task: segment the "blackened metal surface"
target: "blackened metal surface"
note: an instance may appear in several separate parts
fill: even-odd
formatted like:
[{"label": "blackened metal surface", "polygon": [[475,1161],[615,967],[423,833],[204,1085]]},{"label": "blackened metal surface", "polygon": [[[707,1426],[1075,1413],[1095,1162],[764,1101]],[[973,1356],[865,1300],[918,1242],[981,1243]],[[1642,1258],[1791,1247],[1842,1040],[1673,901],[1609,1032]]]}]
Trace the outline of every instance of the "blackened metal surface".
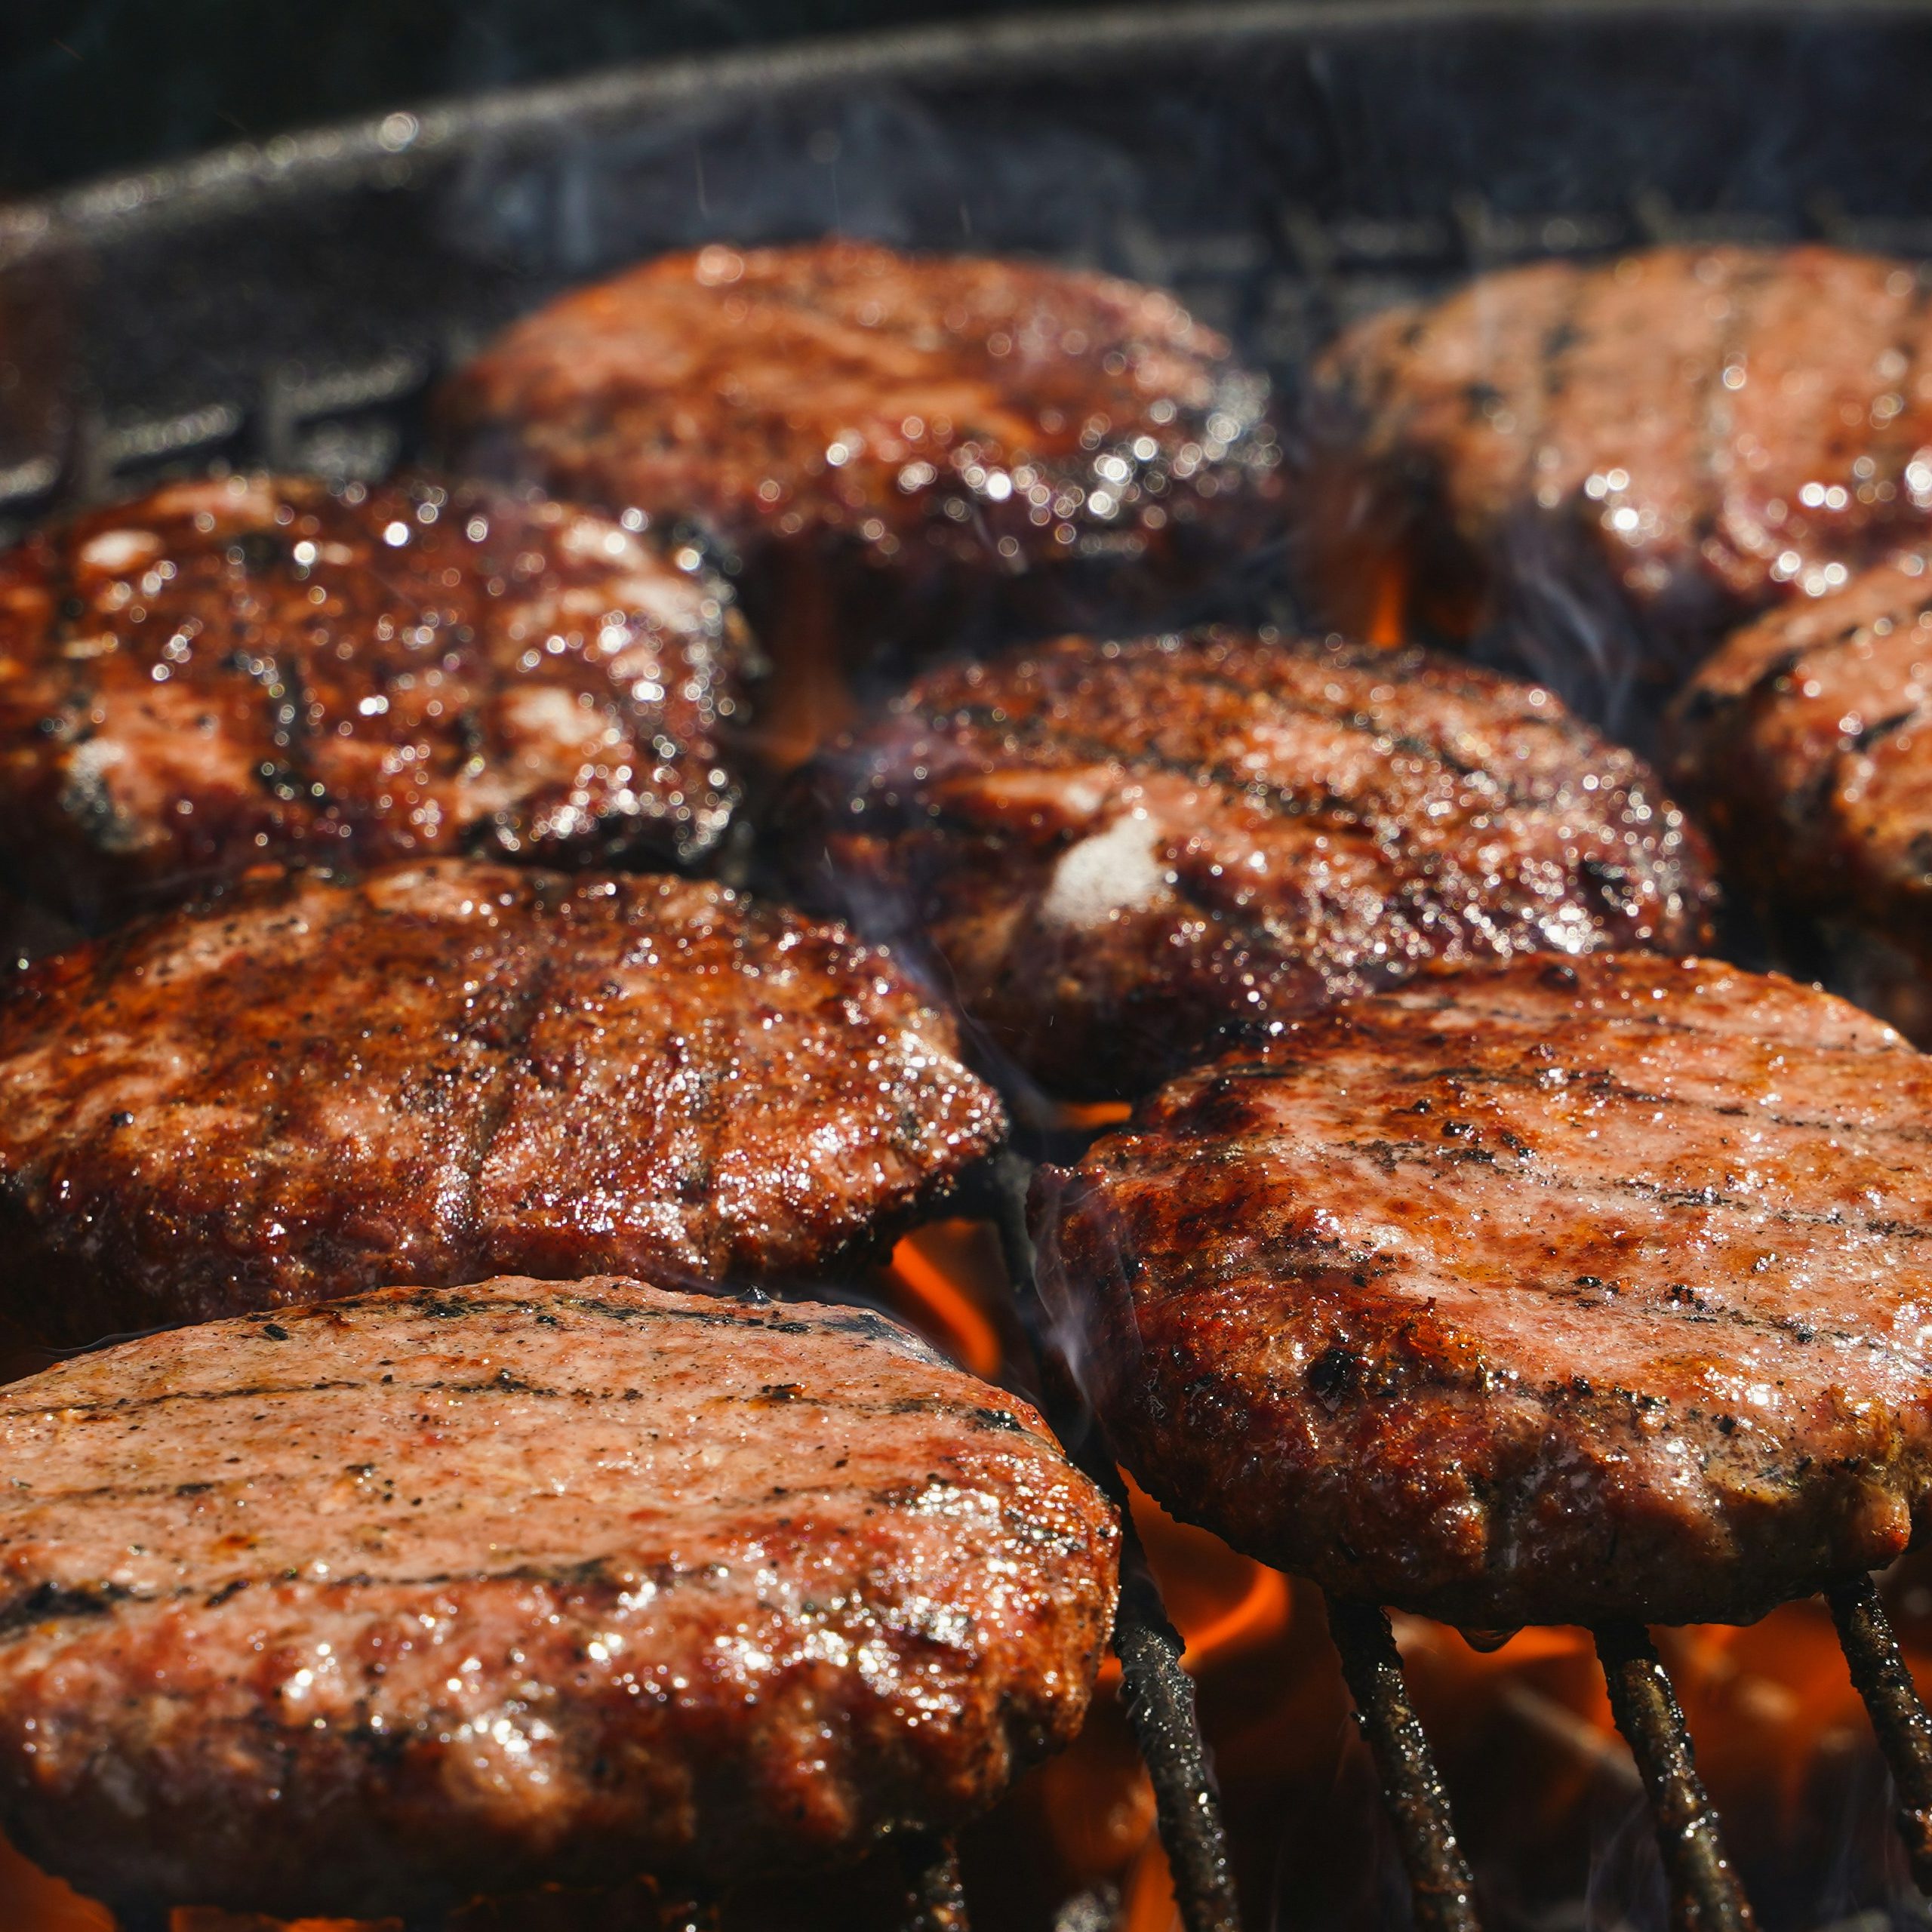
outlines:
[{"label": "blackened metal surface", "polygon": [[1024,1158],[1010,1148],[995,1157],[986,1189],[986,1207],[995,1224],[1044,1387],[1036,1398],[1055,1433],[1078,1466],[1104,1491],[1119,1512],[1122,1527],[1121,1580],[1112,1642],[1120,1662],[1127,1714],[1154,1789],[1158,1826],[1184,1932],[1241,1932],[1241,1919],[1219,1796],[1198,1714],[1195,1687],[1183,1665],[1183,1641],[1170,1620],[1134,1528],[1124,1484],[1078,1389],[1075,1373],[1064,1359],[1035,1285],[1033,1251],[1026,1208],[1032,1168]]},{"label": "blackened metal surface", "polygon": [[1123,1503],[1122,1579],[1113,1641],[1121,1664],[1127,1712],[1154,1787],[1161,1841],[1168,1853],[1177,1903],[1186,1932],[1240,1932],[1241,1922],[1220,1807],[1198,1716],[1194,1684],[1182,1666],[1183,1641],[1168,1617]]},{"label": "blackened metal surface", "polygon": [[1418,1932],[1478,1932],[1472,1877],[1455,1833],[1448,1804],[1429,1744],[1410,1699],[1387,1614],[1377,1606],[1329,1599],[1328,1620],[1361,1730],[1371,1751],[1411,1888]]},{"label": "blackened metal surface", "polygon": [[970,1921],[956,1850],[952,1841],[919,1836],[909,1840],[903,1847],[906,1876],[905,1909],[900,1922],[903,1932],[969,1932]]},{"label": "blackened metal surface", "polygon": [[1855,1686],[1866,1704],[1890,1770],[1897,1798],[1896,1822],[1906,1846],[1915,1881],[1922,1892],[1932,1896],[1932,1721],[1915,1687],[1876,1586],[1869,1577],[1860,1577],[1826,1592]]},{"label": "blackened metal surface", "polygon": [[426,386],[503,320],[558,289],[657,250],[719,238],[751,242],[841,230],[903,245],[1035,252],[1166,282],[1289,384],[1309,346],[1352,315],[1523,255],[1598,251],[1663,237],[1806,235],[1917,251],[1932,238],[1932,144],[1922,139],[1932,14],[1915,6],[1749,5],[1668,9],[1626,0],[1451,5],[1364,0],[1351,7],[1260,4],[980,23],[617,71],[268,141],[0,210],[0,521],[111,491],[157,469],[244,460],[368,475],[416,451]]},{"label": "blackened metal surface", "polygon": [[1648,1793],[1663,1860],[1671,1887],[1672,1921],[1679,1932],[1755,1932],[1755,1916],[1722,1844],[1719,1821],[1696,1770],[1690,1739],[1672,1686],[1645,1631],[1636,1624],[1616,1623],[1599,1628],[1594,1635],[1616,1721],[1630,1747]]}]

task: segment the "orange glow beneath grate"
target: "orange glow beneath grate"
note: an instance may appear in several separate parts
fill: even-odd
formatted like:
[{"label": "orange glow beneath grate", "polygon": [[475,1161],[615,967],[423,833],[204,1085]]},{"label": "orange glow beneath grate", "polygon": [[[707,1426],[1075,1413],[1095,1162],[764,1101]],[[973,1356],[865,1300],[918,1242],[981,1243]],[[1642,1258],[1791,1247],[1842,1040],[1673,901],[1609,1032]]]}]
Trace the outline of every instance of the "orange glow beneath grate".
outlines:
[{"label": "orange glow beneath grate", "polygon": [[1390,558],[1376,574],[1367,608],[1363,640],[1371,645],[1387,648],[1397,647],[1406,641],[1408,586],[1406,571],[1399,559]]},{"label": "orange glow beneath grate", "polygon": [[[1238,1845],[1244,1805],[1278,1820],[1334,1786],[1341,1703],[1316,1604],[1279,1574],[1171,1517],[1130,1481],[1131,1511],[1201,1693]],[[1472,1838],[1484,1835],[1484,1814],[1508,1815],[1526,1844],[1582,1814],[1594,1780],[1628,1767],[1586,1632],[1570,1629],[1527,1629],[1489,1648],[1426,1620],[1398,1616],[1395,1623],[1412,1687]],[[1700,1768],[1734,1835],[1798,1832],[1817,1798],[1819,1767],[1869,1735],[1823,1606],[1792,1604],[1747,1629],[1706,1626],[1657,1633],[1694,1734]],[[1124,1720],[1117,1663],[1104,1663],[1091,1720],[1071,1749],[1035,1770],[986,1827],[1002,1847],[1022,1827],[1045,1848],[1040,1886],[1112,1883],[1120,1894],[1119,1932],[1171,1932],[1176,1922],[1171,1875],[1156,1833],[1152,1792]],[[1004,1358],[996,1244],[982,1223],[940,1222],[900,1242],[875,1280],[878,1292],[957,1361],[983,1374],[995,1374]],[[113,1932],[111,1917],[0,1845],[0,1927],[5,1932]],[[1932,1592],[1906,1587],[1902,1635],[1915,1663],[1932,1634]],[[180,1911],[172,1932],[278,1932],[279,1921]],[[303,1921],[298,1932],[373,1932],[342,1921]],[[525,1924],[506,1907],[503,1932]]]},{"label": "orange glow beneath grate", "polygon": [[924,1330],[937,1331],[931,1337],[959,1364],[984,1378],[993,1378],[1000,1370],[1005,1352],[998,1330],[979,1300],[935,1256],[935,1234],[924,1230],[900,1240],[893,1251],[889,1269],[895,1284],[913,1306],[907,1310]]}]

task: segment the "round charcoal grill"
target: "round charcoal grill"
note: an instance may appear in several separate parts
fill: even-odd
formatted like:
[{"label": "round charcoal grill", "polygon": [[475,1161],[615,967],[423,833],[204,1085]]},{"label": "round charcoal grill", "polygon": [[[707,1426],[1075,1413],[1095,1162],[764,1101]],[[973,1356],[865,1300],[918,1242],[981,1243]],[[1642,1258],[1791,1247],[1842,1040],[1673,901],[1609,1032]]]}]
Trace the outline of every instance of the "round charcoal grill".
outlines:
[{"label": "round charcoal grill", "polygon": [[[1012,20],[675,63],[387,115],[0,208],[0,534],[168,473],[240,463],[372,477],[420,454],[422,402],[435,380],[503,321],[563,287],[674,246],[791,239],[838,230],[909,247],[1037,254],[1169,285],[1292,393],[1309,351],[1354,316],[1512,260],[1688,239],[1811,239],[1932,257],[1932,8],[1901,4],[1718,5],[1358,0],[1348,6],[1261,4]],[[1226,1932],[1240,1916],[1180,1642],[1132,1547],[1116,1643],[1189,1932]],[[1337,1604],[1330,1618],[1425,1927],[1473,1927],[1474,1891],[1381,1610]],[[1696,1774],[1677,1700],[1644,1631],[1596,1633],[1612,1700],[1653,1806],[1678,1922],[1712,1932],[1752,1922]],[[1893,1770],[1915,1876],[1932,1886],[1932,1734],[1874,1589],[1863,1583],[1833,1593],[1833,1617]],[[943,1853],[909,1884],[909,1923],[961,1927],[968,1907]],[[1012,1155],[993,1192],[1014,1279],[1026,1280],[1023,1160]],[[1089,1437],[1078,1413],[1060,1414],[1069,1441]]]}]

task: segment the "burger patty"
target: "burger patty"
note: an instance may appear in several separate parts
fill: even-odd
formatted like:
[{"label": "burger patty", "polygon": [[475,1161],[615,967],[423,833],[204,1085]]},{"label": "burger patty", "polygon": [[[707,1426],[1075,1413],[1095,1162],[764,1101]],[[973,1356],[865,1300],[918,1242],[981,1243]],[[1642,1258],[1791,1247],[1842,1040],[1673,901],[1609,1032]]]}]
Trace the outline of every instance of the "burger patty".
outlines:
[{"label": "burger patty", "polygon": [[1817,602],[1774,611],[1734,635],[1700,669],[1679,700],[1671,720],[1673,776],[1710,826],[1730,869],[1764,902],[1863,927],[1886,943],[1932,962],[1932,580],[1917,558],[1871,570]]},{"label": "burger patty", "polygon": [[963,1004],[1034,1078],[1068,1096],[1134,1093],[1200,1056],[1230,1030],[1264,1034],[1292,1016],[1405,977],[1425,964],[1640,945],[1678,951],[1705,937],[1711,887],[1700,843],[1640,761],[1577,723],[1550,695],[1431,654],[1219,631],[1102,644],[1081,637],[926,676],[883,715],[806,767],[780,817],[802,888],[892,937],[935,946]]},{"label": "burger patty", "polygon": [[1777,1602],[1893,1561],[1926,1526],[1932,1487],[1932,1063],[1871,1017],[1826,994],[1707,961],[1613,955],[1429,977],[1291,1027],[1263,1051],[1198,1069],[1161,1091],[1069,1171],[1043,1169],[1033,1204],[1047,1292],[1083,1340],[1096,1404],[1118,1452],[1169,1509],[1334,1590],[1481,1628],[1612,1619],[1750,1621]]},{"label": "burger patty", "polygon": [[949,1368],[894,1323],[856,1309],[685,1295],[628,1279],[546,1283],[510,1277],[451,1290],[406,1287],[148,1338],[60,1366],[0,1392],[0,1817],[36,1861],[115,1905],[189,1903],[280,1912],[381,1915],[546,1881],[620,1881],[641,1869],[721,1885],[755,1869],[850,1857],[894,1827],[949,1828],[992,1802],[1018,1768],[1078,1728],[1111,1623],[1117,1535],[1112,1511],[1021,1401]]},{"label": "burger patty", "polygon": [[738,706],[745,635],[720,584],[612,519],[543,500],[420,479],[381,487],[239,477],[168,485],[149,496],[39,533],[0,561],[0,860],[51,903],[94,924],[195,891],[263,859],[300,854],[351,864],[464,851],[579,863],[602,858],[694,862],[723,835],[738,795],[720,735]]},{"label": "burger patty", "polygon": [[[1352,330],[1328,351],[1318,371],[1314,431],[1329,492],[1331,460],[1360,469],[1373,506],[1366,513],[1408,545],[1423,600],[1441,580],[1445,555],[1459,553],[1489,583],[1489,612],[1520,597],[1546,619],[1570,618],[1569,655],[1622,649],[1617,608],[1635,617],[1637,644],[1681,669],[1742,617],[1786,598],[1826,595],[1906,532],[1922,532],[1932,509],[1932,472],[1918,454],[1932,439],[1932,372],[1926,287],[1908,264],[1804,245],[1779,249],[1664,248],[1613,262],[1546,261],[1482,277],[1439,303],[1380,313]],[[1614,681],[1629,666],[1603,663],[1595,674]]]},{"label": "burger patty", "polygon": [[836,625],[878,622],[876,579],[924,583],[921,635],[960,623],[968,590],[1089,563],[1113,580],[1189,583],[1277,521],[1278,446],[1268,420],[1266,381],[1234,363],[1228,344],[1158,289],[1037,263],[903,255],[880,247],[834,240],[745,251],[718,245],[664,257],[561,299],[514,325],[445,388],[438,409],[445,448],[463,466],[529,478],[584,500],[639,508],[656,520],[695,519],[743,560],[755,614],[775,601],[773,627],[795,621],[803,590],[797,560],[835,553],[871,566],[872,586],[834,589]]},{"label": "burger patty", "polygon": [[252,876],[211,905],[183,909],[29,968],[0,1003],[0,1311],[30,1334],[61,1343],[334,1297],[402,1278],[445,1284],[509,1269],[558,1278],[617,1268],[700,1283],[810,1275],[835,1266],[940,1199],[1003,1134],[999,1102],[954,1058],[955,1032],[882,952],[715,885],[663,877],[564,876],[454,860],[389,868],[358,882],[317,873]]}]

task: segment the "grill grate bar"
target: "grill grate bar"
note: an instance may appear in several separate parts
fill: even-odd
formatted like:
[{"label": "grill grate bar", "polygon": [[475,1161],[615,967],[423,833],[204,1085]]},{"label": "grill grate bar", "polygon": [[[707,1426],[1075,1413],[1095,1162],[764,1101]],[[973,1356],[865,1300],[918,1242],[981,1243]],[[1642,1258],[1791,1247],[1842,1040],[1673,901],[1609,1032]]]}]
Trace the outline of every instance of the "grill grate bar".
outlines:
[{"label": "grill grate bar", "polygon": [[1893,1777],[1898,1798],[1896,1823],[1906,1847],[1915,1881],[1921,1892],[1932,1897],[1932,1721],[1917,1692],[1875,1583],[1867,1575],[1829,1589],[1826,1595],[1854,1683],[1864,1702]]},{"label": "grill grate bar", "polygon": [[1380,1607],[1330,1598],[1327,1617],[1362,1733],[1369,1746],[1411,1884],[1418,1932],[1478,1932],[1472,1877],[1455,1834],[1446,1795],[1424,1731],[1411,1702],[1389,1618]]},{"label": "grill grate bar", "polygon": [[1722,1844],[1719,1820],[1696,1771],[1691,1740],[1671,1682],[1645,1630],[1635,1623],[1605,1624],[1593,1633],[1615,1718],[1632,1751],[1650,1798],[1663,1859],[1672,1889],[1673,1923],[1684,1932],[1754,1932],[1755,1918]]},{"label": "grill grate bar", "polygon": [[956,1849],[952,1839],[936,1840],[922,1833],[907,1838],[903,1847],[906,1878],[906,1898],[900,1932],[969,1932],[970,1921]]},{"label": "grill grate bar", "polygon": [[1194,1684],[1182,1666],[1183,1640],[1171,1621],[1134,1529],[1124,1484],[1056,1347],[1037,1287],[1026,1204],[1032,1169],[1024,1158],[1010,1148],[998,1158],[987,1180],[987,1201],[1029,1343],[1047,1383],[1038,1403],[1072,1460],[1109,1496],[1122,1524],[1121,1587],[1112,1641],[1121,1664],[1126,1710],[1155,1793],[1158,1834],[1168,1857],[1178,1912],[1186,1932],[1241,1932],[1241,1920],[1223,1818],[1198,1718]]},{"label": "grill grate bar", "polygon": [[1183,1641],[1170,1620],[1121,1497],[1123,1536],[1121,1593],[1112,1641],[1121,1666],[1127,1712],[1155,1791],[1158,1832],[1168,1858],[1177,1903],[1186,1932],[1240,1932],[1241,1920],[1219,1801],[1214,1788],[1192,1680],[1182,1666]]}]

